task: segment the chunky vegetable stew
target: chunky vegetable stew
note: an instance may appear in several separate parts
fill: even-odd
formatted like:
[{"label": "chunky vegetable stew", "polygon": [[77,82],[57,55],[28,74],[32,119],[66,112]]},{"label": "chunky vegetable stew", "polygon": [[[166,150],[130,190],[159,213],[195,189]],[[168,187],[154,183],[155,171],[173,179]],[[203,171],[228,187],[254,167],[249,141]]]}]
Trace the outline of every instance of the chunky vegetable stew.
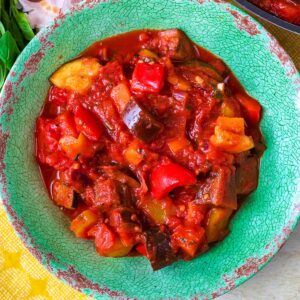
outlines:
[{"label": "chunky vegetable stew", "polygon": [[259,159],[264,149],[259,128],[261,105],[247,94],[228,68],[220,59],[195,44],[179,29],[158,30],[139,30],[112,37],[95,43],[79,57],[61,66],[50,78],[51,85],[45,105],[36,125],[37,155],[44,181],[55,204],[61,207],[71,219],[70,228],[78,238],[93,239],[97,252],[103,256],[116,257],[141,254],[147,257],[155,271],[179,259],[189,260],[207,250],[211,244],[223,239],[229,231],[228,224],[232,215],[238,208],[242,199],[257,188]]},{"label": "chunky vegetable stew", "polygon": [[265,10],[291,23],[293,23],[297,25],[300,25],[300,0],[248,0],[251,2]]}]

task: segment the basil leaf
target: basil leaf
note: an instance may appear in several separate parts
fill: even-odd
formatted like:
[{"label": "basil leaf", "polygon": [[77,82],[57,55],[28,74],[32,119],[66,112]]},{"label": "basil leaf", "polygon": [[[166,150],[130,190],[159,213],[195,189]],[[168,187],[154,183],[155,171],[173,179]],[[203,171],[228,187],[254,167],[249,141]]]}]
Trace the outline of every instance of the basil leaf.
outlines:
[{"label": "basil leaf", "polygon": [[[22,50],[26,45],[22,32],[20,30],[18,25],[14,19],[12,15],[12,11],[15,4],[12,0],[10,3],[10,8],[7,7],[7,8],[2,7],[1,14],[1,20],[6,30],[6,31],[10,31],[10,32],[16,41],[19,48],[20,49]],[[9,15],[8,13],[9,11]]]},{"label": "basil leaf", "polygon": [[0,2],[0,11],[1,21],[3,25],[6,30],[9,30],[11,26],[10,17],[5,9],[1,4]]},{"label": "basil leaf", "polygon": [[7,74],[7,70],[4,64],[0,61],[0,91],[5,81],[5,80]]},{"label": "basil leaf", "polygon": [[0,37],[5,33],[5,29],[1,21],[0,22]]},{"label": "basil leaf", "polygon": [[14,19],[12,19],[11,22],[11,26],[10,31],[16,41],[19,48],[20,49],[22,50],[26,45],[26,41],[25,41],[22,33],[19,28],[18,24],[16,23]]},{"label": "basil leaf", "polygon": [[17,46],[15,39],[14,39],[9,31],[6,31],[2,37],[0,39],[0,59],[8,70],[12,68],[13,64],[20,52]]},{"label": "basil leaf", "polygon": [[[16,41],[19,48],[19,49],[23,49],[26,45],[23,35],[21,32],[12,15],[12,11],[14,3],[12,2],[15,0],[4,2],[2,1],[4,0],[0,0],[0,19],[6,31],[10,31]],[[7,6],[10,5],[10,7]]]},{"label": "basil leaf", "polygon": [[20,12],[15,8],[17,7],[11,7],[11,11],[13,16],[25,39],[29,41],[30,40],[34,37],[34,33],[28,20],[26,15],[22,12]]}]

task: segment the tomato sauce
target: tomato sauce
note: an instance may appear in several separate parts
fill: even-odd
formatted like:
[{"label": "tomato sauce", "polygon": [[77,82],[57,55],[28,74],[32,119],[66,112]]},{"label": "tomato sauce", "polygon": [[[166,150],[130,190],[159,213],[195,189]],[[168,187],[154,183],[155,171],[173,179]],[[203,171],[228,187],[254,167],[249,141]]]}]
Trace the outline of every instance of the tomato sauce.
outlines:
[{"label": "tomato sauce", "polygon": [[264,150],[259,124],[261,117],[261,105],[249,96],[228,67],[216,56],[194,43],[179,29],[163,30],[138,30],[111,37],[95,43],[77,58],[60,67],[50,78],[51,86],[43,109],[36,125],[37,157],[44,182],[54,203],[62,208],[71,220],[70,228],[77,237],[94,240],[97,252],[103,256],[117,257],[139,253],[147,257],[155,271],[179,259],[189,260],[207,250],[211,244],[221,240],[228,234],[228,223],[244,197],[256,189],[258,182],[259,160]]},{"label": "tomato sauce", "polygon": [[282,19],[294,24],[299,25],[300,25],[300,1],[298,0],[276,0],[278,1],[270,0],[249,0],[249,1],[263,9],[277,16]]}]

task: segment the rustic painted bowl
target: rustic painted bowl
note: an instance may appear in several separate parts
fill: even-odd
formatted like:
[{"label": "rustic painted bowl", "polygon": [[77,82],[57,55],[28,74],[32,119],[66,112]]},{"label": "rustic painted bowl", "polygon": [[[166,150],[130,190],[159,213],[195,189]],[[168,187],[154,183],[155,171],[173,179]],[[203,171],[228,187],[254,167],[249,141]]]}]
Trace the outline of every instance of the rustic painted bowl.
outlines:
[{"label": "rustic painted bowl", "polygon": [[[138,0],[95,3],[90,1],[58,19],[55,24],[40,33],[27,47],[16,62],[1,94],[1,138],[0,166],[1,172],[1,195],[9,218],[27,248],[54,274],[75,288],[98,299],[105,299],[110,297],[147,299],[170,298],[187,299],[195,297],[202,299],[215,297],[239,285],[252,276],[268,262],[284,243],[295,226],[300,214],[299,180],[300,108],[300,78],[292,62],[274,38],[259,24],[240,10],[222,1],[162,0]],[[251,95],[258,99],[264,107],[264,117],[261,125],[267,147],[261,163],[259,187],[242,206],[230,224],[231,234],[222,242],[200,257],[188,262],[178,262],[154,273],[144,257],[106,258],[97,255],[92,242],[76,239],[68,229],[69,221],[49,199],[42,182],[34,155],[34,134],[35,120],[41,110],[49,85],[47,78],[58,66],[77,55],[95,41],[105,37],[138,28],[165,28],[178,27],[184,30],[193,40],[221,57],[232,69]]]}]

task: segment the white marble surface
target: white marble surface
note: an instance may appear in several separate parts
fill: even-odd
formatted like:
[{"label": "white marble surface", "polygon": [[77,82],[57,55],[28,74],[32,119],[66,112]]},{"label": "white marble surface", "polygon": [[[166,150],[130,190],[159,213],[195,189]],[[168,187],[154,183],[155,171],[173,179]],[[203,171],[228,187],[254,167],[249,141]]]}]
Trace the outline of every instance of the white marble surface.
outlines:
[{"label": "white marble surface", "polygon": [[300,300],[300,222],[287,242],[268,265],[251,279],[236,289],[218,298],[218,300]]}]

